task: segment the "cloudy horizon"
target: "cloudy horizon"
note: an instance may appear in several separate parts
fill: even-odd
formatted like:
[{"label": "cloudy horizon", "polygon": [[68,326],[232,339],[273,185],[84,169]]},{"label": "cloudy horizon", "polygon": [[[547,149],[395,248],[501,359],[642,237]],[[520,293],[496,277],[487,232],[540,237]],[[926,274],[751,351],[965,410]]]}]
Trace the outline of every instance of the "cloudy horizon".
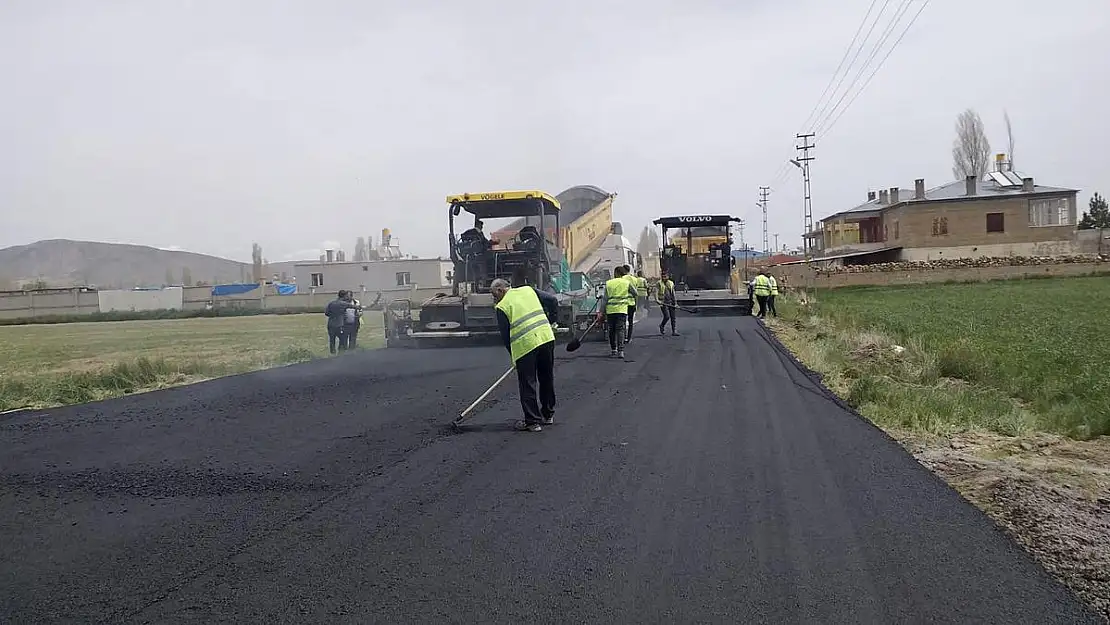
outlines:
[{"label": "cloudy horizon", "polygon": [[[619,193],[614,213],[632,239],[653,218],[667,214],[730,213],[747,219],[746,241],[760,247],[759,185],[772,185],[768,231],[786,245],[801,243],[801,179],[789,165],[796,132],[819,126],[813,165],[814,220],[864,201],[867,190],[904,185],[923,177],[930,188],[950,181],[955,118],[968,107],[982,115],[994,151],[1007,151],[1002,112],[1009,111],[1016,138],[1015,167],[1043,184],[1079,188],[1082,211],[1091,192],[1110,192],[1105,166],[1089,154],[1110,138],[1110,123],[1102,113],[1110,56],[1098,53],[1110,27],[1110,5],[1103,0],[1016,1],[1001,4],[932,0],[869,85],[849,107],[802,128],[872,1],[751,3],[743,9],[715,0],[519,4],[496,0],[447,3],[196,1],[13,2],[0,5],[0,77],[9,88],[0,103],[0,248],[60,237],[176,248],[249,262],[252,242],[259,242],[269,260],[287,260],[335,242],[350,255],[356,238],[390,228],[407,254],[445,256],[446,194],[532,187],[555,193],[583,183]],[[881,32],[902,1],[886,3],[876,30]],[[911,0],[895,38],[923,0]]]}]

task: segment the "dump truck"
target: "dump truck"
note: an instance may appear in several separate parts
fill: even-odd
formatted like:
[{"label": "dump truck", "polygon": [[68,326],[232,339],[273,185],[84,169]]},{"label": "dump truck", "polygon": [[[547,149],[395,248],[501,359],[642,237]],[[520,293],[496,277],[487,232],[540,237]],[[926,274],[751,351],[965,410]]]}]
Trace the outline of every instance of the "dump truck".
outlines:
[{"label": "dump truck", "polygon": [[[529,285],[555,294],[559,301],[557,338],[565,338],[575,329],[587,327],[597,303],[596,290],[586,277],[572,273],[564,249],[573,235],[560,226],[560,204],[553,196],[537,190],[461,194],[447,197],[450,258],[453,264],[451,293],[441,293],[414,306],[410,300],[394,300],[384,311],[387,346],[440,346],[497,343],[500,339],[490,284],[497,279],[506,279],[514,286]],[[487,238],[483,230],[483,220],[523,217],[528,221],[511,235],[499,230],[494,237]],[[459,234],[457,221],[465,212],[473,221],[473,226]],[[553,227],[539,228],[547,223]]]},{"label": "dump truck", "polygon": [[676,285],[676,306],[708,315],[751,315],[752,303],[742,285],[732,285],[735,260],[732,255],[733,240],[730,229],[731,224],[740,222],[740,218],[724,215],[689,215],[658,218],[652,222],[661,228],[660,270],[667,272]]}]

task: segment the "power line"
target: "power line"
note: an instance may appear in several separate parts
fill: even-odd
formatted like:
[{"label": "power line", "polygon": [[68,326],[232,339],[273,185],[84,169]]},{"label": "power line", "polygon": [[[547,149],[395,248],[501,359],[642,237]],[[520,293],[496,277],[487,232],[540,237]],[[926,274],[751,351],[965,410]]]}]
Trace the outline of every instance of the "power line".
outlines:
[{"label": "power line", "polygon": [[816,118],[820,119],[825,113],[829,104],[850,72],[850,69],[865,47],[867,42],[886,9],[892,0],[884,0],[883,4],[867,32],[849,63],[848,68],[837,83],[833,91],[834,96],[830,96],[830,98],[821,109]]},{"label": "power line", "polygon": [[894,17],[888,25],[863,64],[859,69],[849,85],[833,107],[827,111],[827,114],[823,120],[816,124],[817,128],[815,132],[822,133],[823,127],[836,112],[838,108],[860,80],[871,64],[882,47],[892,34],[911,4],[911,0],[903,0]]},{"label": "power line", "polygon": [[848,102],[823,130],[821,131],[823,135],[828,133],[840,118],[851,106],[856,99],[866,88],[891,55],[893,51],[900,43],[921,14],[932,0],[924,0],[920,8],[903,30],[892,46],[888,49],[886,53],[879,63],[859,89]]},{"label": "power line", "polygon": [[[832,113],[828,106],[850,73],[854,64],[859,57],[872,33],[892,0],[885,0],[874,20],[870,24],[863,40],[859,41],[859,48],[855,47],[860,33],[868,23],[868,19],[873,11],[878,0],[872,0],[851,41],[842,56],[841,60],[814,107],[802,125],[803,129],[810,121],[815,121],[825,115],[825,120]],[[776,171],[772,178],[772,185],[776,185],[784,180],[789,171],[789,162],[784,160]],[[837,78],[841,68],[845,69],[828,100],[824,101],[825,95],[829,93],[829,88]],[[856,52],[845,68],[844,62],[852,52],[854,47]],[[814,113],[820,109],[815,119]],[[843,100],[843,94],[837,104]],[[875,57],[873,51],[870,58]]]},{"label": "power line", "polygon": [[860,23],[852,39],[844,53],[834,73],[830,76],[829,80],[813,108],[799,127],[803,128],[812,121],[813,116],[816,111],[825,97],[848,57],[865,25],[878,0],[872,0],[866,14]]}]

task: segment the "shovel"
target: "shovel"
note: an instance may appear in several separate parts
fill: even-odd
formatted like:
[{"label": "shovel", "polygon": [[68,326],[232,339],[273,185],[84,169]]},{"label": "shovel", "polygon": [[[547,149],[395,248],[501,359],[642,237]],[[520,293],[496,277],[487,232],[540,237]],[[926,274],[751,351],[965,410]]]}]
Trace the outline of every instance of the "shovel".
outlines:
[{"label": "shovel", "polygon": [[571,352],[577,351],[581,346],[581,339],[592,330],[598,321],[599,317],[595,317],[593,321],[589,325],[580,335],[573,338],[566,346],[566,351]]}]

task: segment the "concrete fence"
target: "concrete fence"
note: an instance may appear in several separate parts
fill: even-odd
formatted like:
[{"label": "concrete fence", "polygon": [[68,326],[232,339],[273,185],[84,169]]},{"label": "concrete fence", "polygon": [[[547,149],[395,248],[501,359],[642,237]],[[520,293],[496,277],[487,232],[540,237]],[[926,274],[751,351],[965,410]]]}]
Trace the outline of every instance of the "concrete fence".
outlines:
[{"label": "concrete fence", "polygon": [[[0,293],[0,319],[15,319],[54,316],[86,315],[105,312],[133,312],[163,310],[203,310],[211,308],[226,308],[260,310],[291,310],[322,311],[327,302],[335,298],[335,291],[308,292],[281,296],[272,285],[239,294],[212,296],[212,287],[186,287],[145,291],[121,290],[94,291],[80,288]],[[383,291],[381,303],[385,304],[397,299],[410,299],[416,307],[426,299],[446,289],[406,289]],[[356,293],[356,297],[365,305],[373,303],[377,296],[376,292]]]}]

